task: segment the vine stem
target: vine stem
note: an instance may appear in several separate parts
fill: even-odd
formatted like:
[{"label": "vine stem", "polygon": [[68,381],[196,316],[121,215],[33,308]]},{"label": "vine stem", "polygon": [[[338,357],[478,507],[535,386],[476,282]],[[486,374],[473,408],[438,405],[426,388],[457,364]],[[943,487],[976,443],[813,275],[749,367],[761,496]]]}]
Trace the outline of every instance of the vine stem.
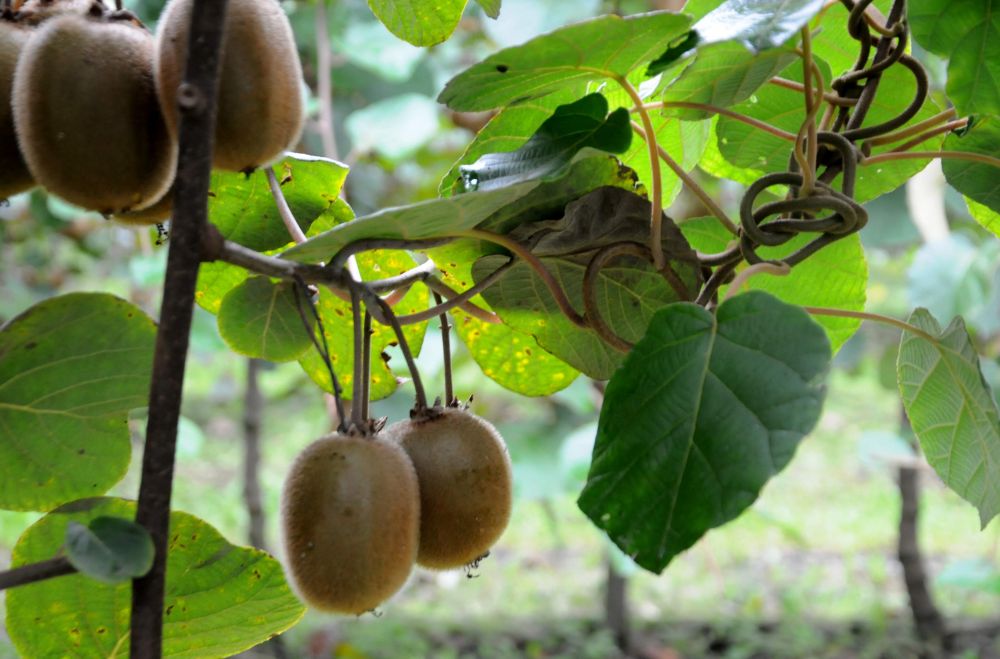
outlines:
[{"label": "vine stem", "polygon": [[[919,135],[923,131],[935,127],[956,117],[957,113],[954,108],[950,108],[925,120],[903,129],[872,138],[865,142],[872,147],[894,143],[913,136]],[[967,123],[967,118],[960,121]]]},{"label": "vine stem", "polygon": [[777,276],[787,276],[791,271],[791,267],[783,262],[774,263],[770,262],[761,262],[749,266],[737,274],[730,284],[723,299],[727,300],[739,293],[740,289],[754,276],[764,273]]},{"label": "vine stem", "polygon": [[[691,192],[710,210],[729,232],[735,236],[739,234],[739,230],[725,212],[699,184],[661,147],[657,146],[658,155],[671,169]],[[633,130],[646,140],[645,130],[638,123],[632,122]]]},{"label": "vine stem", "polygon": [[390,306],[380,297],[372,292],[362,282],[355,282],[355,286],[363,298],[368,309],[374,319],[392,328],[396,336],[398,344],[408,368],[414,385],[416,401],[415,409],[422,410],[428,407],[426,394],[418,368],[402,328]]},{"label": "vine stem", "polygon": [[859,164],[866,166],[892,161],[910,159],[931,159],[935,158],[965,160],[989,165],[1000,168],[1000,158],[990,156],[982,154],[958,151],[895,151],[865,158]]},{"label": "vine stem", "polygon": [[[450,343],[450,326],[446,312],[441,312],[440,317],[442,340],[443,360],[445,395],[445,406],[451,405],[454,399],[453,388],[451,356]],[[433,292],[436,307],[440,308],[442,304],[442,299],[439,293]]]},{"label": "vine stem", "polygon": [[279,183],[272,167],[265,167],[266,175],[271,193],[276,205],[279,214],[291,237],[297,245],[306,241],[306,237],[294,216],[284,196]]},{"label": "vine stem", "polygon": [[537,256],[529,250],[509,237],[478,229],[472,229],[461,232],[458,236],[478,239],[501,246],[526,262],[545,284],[549,290],[561,312],[574,324],[582,328],[589,327],[586,321],[575,309],[559,283]]},{"label": "vine stem", "polygon": [[372,317],[370,313],[366,310],[364,314],[363,329],[362,362],[362,382],[361,409],[362,419],[367,420],[369,417],[370,393],[371,359]]},{"label": "vine stem", "polygon": [[363,415],[364,401],[364,349],[363,320],[359,293],[357,287],[351,287],[351,299],[353,334],[353,360],[354,380],[352,388],[351,423],[358,429],[362,428],[365,419]]},{"label": "vine stem", "polygon": [[78,572],[65,556],[59,556],[54,558],[37,562],[0,572],[0,591],[7,589]]},{"label": "vine stem", "polygon": [[[806,87],[801,83],[776,76],[770,79],[768,82],[777,86],[802,93],[805,92]],[[848,107],[856,105],[857,100],[843,97],[831,92],[824,92],[823,96],[823,100],[831,105]]]},{"label": "vine stem", "polygon": [[185,74],[176,95],[180,113],[178,164],[175,183],[173,220],[152,373],[147,427],[136,516],[136,522],[148,530],[153,540],[154,558],[151,570],[143,577],[133,580],[130,625],[130,656],[134,659],[159,659],[162,655],[163,610],[168,544],[168,534],[177,431],[197,278],[201,259],[203,229],[207,223],[207,202],[213,154],[217,88],[221,59],[220,54],[227,0],[199,0],[192,7]]},{"label": "vine stem", "polygon": [[[795,154],[797,160],[801,158],[799,164],[802,176],[802,184],[799,191],[800,197],[806,197],[812,194],[816,175],[816,163],[818,151],[816,117],[821,105],[824,88],[822,76],[815,64],[812,56],[811,35],[807,25],[801,29],[802,46],[801,57],[803,64],[804,98],[806,117],[796,137]],[[817,82],[818,99],[813,97],[813,77]],[[802,153],[802,144],[805,140],[805,153]]]},{"label": "vine stem", "polygon": [[966,127],[968,124],[968,119],[960,119],[945,124],[920,134],[907,142],[893,149],[894,152],[902,152],[907,151],[938,135],[947,134]]},{"label": "vine stem", "polygon": [[650,249],[655,267],[658,271],[663,268],[666,262],[662,246],[662,183],[659,159],[657,155],[660,150],[649,114],[637,89],[623,76],[616,76],[615,80],[631,98],[642,123],[645,132],[640,133],[647,144],[651,169],[652,189],[650,228]]},{"label": "vine stem", "polygon": [[803,308],[808,314],[815,315],[850,318],[861,320],[870,320],[894,326],[902,330],[916,335],[926,340],[937,343],[938,339],[926,332],[904,321],[891,317],[873,313],[821,307],[804,306]]},{"label": "vine stem", "polygon": [[714,114],[723,115],[768,133],[783,140],[794,142],[797,136],[768,123],[734,111],[730,109],[707,104],[688,102],[654,102],[645,104],[645,108],[649,110],[675,108],[699,110]]}]

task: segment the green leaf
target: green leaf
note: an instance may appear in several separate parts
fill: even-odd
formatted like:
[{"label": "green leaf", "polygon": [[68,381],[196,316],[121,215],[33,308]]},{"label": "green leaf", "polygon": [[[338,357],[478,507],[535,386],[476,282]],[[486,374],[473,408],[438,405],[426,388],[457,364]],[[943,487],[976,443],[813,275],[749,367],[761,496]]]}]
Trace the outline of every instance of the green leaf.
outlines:
[{"label": "green leaf", "polygon": [[555,174],[565,169],[579,150],[588,147],[612,153],[621,153],[628,149],[632,136],[631,122],[628,110],[620,108],[608,115],[608,102],[600,93],[592,93],[570,104],[559,106],[554,112],[522,146],[513,151],[484,154],[470,165],[459,166],[459,170],[467,189],[489,190]]},{"label": "green leaf", "polygon": [[493,19],[497,19],[500,13],[502,0],[476,0],[477,4],[481,7],[486,15]]},{"label": "green leaf", "polygon": [[928,50],[950,59],[948,67],[947,94],[961,115],[976,113],[989,114],[1000,114],[1000,4],[994,0],[926,0],[909,7],[908,16],[914,38]]},{"label": "green leaf", "polygon": [[[661,98],[665,103],[698,103],[728,108],[747,99],[762,85],[787,67],[796,57],[793,51],[784,48],[767,50],[755,55],[750,55],[744,46],[735,42],[721,42],[699,48],[682,72],[667,84]],[[668,108],[664,111],[672,116],[694,120],[707,118],[712,113],[696,109]]]},{"label": "green leaf", "polygon": [[[279,215],[269,188],[265,170],[258,170],[249,175],[215,170],[212,174],[208,211],[208,218],[226,238],[258,251],[274,250],[289,243],[289,234]],[[303,231],[307,231],[314,220],[334,207],[348,171],[347,166],[333,160],[300,154],[287,154],[285,158],[272,165],[284,196],[296,220]]]},{"label": "green leaf", "polygon": [[416,46],[431,46],[445,41],[454,31],[462,16],[467,0],[435,0],[431,2],[424,0],[368,0],[369,6],[377,18],[396,36]]},{"label": "green leaf", "polygon": [[[170,520],[163,634],[163,657],[208,659],[229,656],[249,648],[293,626],[305,611],[286,583],[279,563],[263,551],[231,545],[209,524],[184,512],[171,512]],[[105,585],[78,574],[21,586],[7,593],[6,627],[17,650],[25,657],[123,657],[129,654],[130,583]],[[133,518],[135,513],[135,502],[102,498],[76,501],[46,515],[23,533],[13,550],[12,565],[18,566],[50,558],[59,551],[70,523],[86,524],[99,517]]]},{"label": "green leaf", "polygon": [[[752,277],[746,284],[747,289],[764,291],[789,304],[804,306],[833,308],[851,311],[865,311],[868,277],[867,263],[859,234],[855,233],[828,245],[794,267],[788,275],[782,277],[763,274]],[[723,252],[732,237],[714,217],[690,219],[680,224],[681,231],[694,248],[705,253]],[[861,321],[857,319],[818,315],[814,320],[826,330],[833,351],[837,352],[860,327]],[[813,239],[816,235],[802,234],[782,246],[758,248],[758,255],[769,260],[780,260],[797,250]],[[726,287],[720,292],[725,295]]]},{"label": "green leaf", "polygon": [[689,17],[663,12],[621,17],[610,15],[564,27],[520,45],[505,49],[489,57],[450,80],[438,99],[453,109],[468,111],[487,110],[525,99],[535,98],[577,83],[605,78],[624,77],[635,68],[659,56],[673,40],[684,35],[690,26]]},{"label": "green leaf", "polygon": [[66,554],[69,561],[79,572],[104,583],[113,584],[144,576],[153,565],[154,549],[152,539],[147,530],[133,521],[115,517],[102,516],[92,519],[88,526],[72,520],[68,524],[66,535]]},{"label": "green leaf", "polygon": [[[334,370],[346,398],[351,399],[354,379],[354,328],[351,304],[325,289],[320,291],[316,305],[322,324]],[[397,344],[396,336],[390,327],[373,322],[371,339],[372,351],[370,383],[370,399],[375,400],[389,396],[396,390],[397,377],[383,352],[388,346]],[[398,275],[416,266],[416,262],[407,252],[374,250],[356,256],[361,274],[366,281]],[[328,369],[316,349],[312,347],[298,360],[301,366],[314,382],[327,392],[333,391]],[[413,286],[393,308],[396,315],[406,315],[425,310],[429,307],[429,293],[425,286]],[[404,334],[414,354],[419,354],[427,324],[423,323],[404,325]],[[410,377],[405,365],[401,363],[401,376]]]},{"label": "green leaf", "polygon": [[673,304],[659,312],[607,387],[588,481],[577,503],[586,515],[607,533],[621,549],[646,569],[659,572],[678,554],[694,544],[706,531],[732,520],[752,504],[767,481],[787,465],[802,438],[813,429],[820,416],[824,394],[824,381],[831,357],[829,344],[822,330],[801,310],[760,292],[750,292],[721,303],[715,316],[701,307],[686,303]]},{"label": "green leaf", "polygon": [[446,197],[467,191],[460,173],[460,167],[471,163],[484,154],[513,151],[522,146],[552,114],[557,107],[574,101],[579,98],[581,92],[575,88],[564,88],[539,98],[530,99],[510,105],[502,109],[480,130],[459,159],[442,179],[439,185],[439,194]]},{"label": "green leaf", "polygon": [[393,162],[403,161],[438,136],[440,128],[439,107],[433,100],[421,94],[409,93],[381,100],[349,114],[344,126],[350,136],[352,150],[361,153],[375,152]]},{"label": "green leaf", "polygon": [[130,459],[130,437],[127,420],[129,410],[147,405],[156,329],[152,320],[132,304],[108,294],[75,293],[44,300],[10,321],[0,331],[0,464],[4,465],[4,476],[0,481],[0,509],[46,511],[73,499],[105,492],[125,475]]},{"label": "green leaf", "polygon": [[[568,387],[579,375],[578,371],[540,347],[535,339],[529,335],[518,332],[503,324],[488,323],[459,310],[452,311],[456,332],[466,346],[470,354],[485,375],[510,391],[525,396],[548,396]],[[485,305],[482,301],[475,299],[476,304]]]},{"label": "green leaf", "polygon": [[754,54],[779,47],[798,33],[823,7],[825,0],[728,0],[700,19],[693,28],[699,34],[699,43],[706,44],[735,41]]},{"label": "green leaf", "polygon": [[[966,197],[995,211],[1000,212],[1000,168],[993,165],[973,161],[945,158],[941,163],[947,182]],[[997,158],[997,144],[1000,144],[1000,115],[979,117],[963,135],[953,134],[944,141],[944,150],[968,152]]]},{"label": "green leaf", "polygon": [[982,374],[978,356],[961,318],[957,316],[944,331],[926,309],[918,308],[907,321],[929,336],[905,331],[901,339],[897,367],[897,376],[904,407],[927,460],[947,486],[976,507],[983,527],[1000,511],[1000,420],[996,401]]},{"label": "green leaf", "polygon": [[278,362],[298,359],[312,344],[302,320],[300,307],[312,324],[305,298],[309,293],[303,291],[297,294],[295,285],[289,282],[277,282],[262,276],[253,276],[232,289],[224,298],[218,311],[218,323],[220,334],[233,351],[247,356]]},{"label": "green leaf", "polygon": [[1000,213],[989,208],[965,196],[965,200],[970,214],[978,223],[998,237],[1000,237]]},{"label": "green leaf", "polygon": [[[631,193],[614,188],[603,188],[568,205],[564,219],[525,225],[510,235],[528,246],[560,284],[574,308],[583,314],[583,279],[589,260],[599,248],[622,241],[645,243],[648,239],[649,202]],[[522,261],[518,261],[492,286],[481,295],[504,321],[517,331],[534,336],[541,346],[575,368],[596,379],[608,379],[623,360],[623,355],[609,345],[593,330],[576,326],[562,314],[551,293],[534,270]],[[658,309],[681,298],[669,283],[644,260],[627,257],[608,262],[597,277],[596,301],[601,317],[614,333],[629,343],[638,340],[644,333],[649,320]],[[672,222],[666,219],[663,226],[664,248],[668,261],[687,289],[689,297],[693,297],[701,280],[693,254]],[[507,262],[508,256],[481,257],[473,266],[473,275],[477,282]]]},{"label": "green leaf", "polygon": [[743,168],[732,165],[720,152],[717,134],[718,123],[719,117],[715,117],[710,122],[711,128],[708,140],[703,154],[698,163],[698,167],[708,174],[717,178],[731,180],[749,186],[764,174],[762,171],[750,168]]}]

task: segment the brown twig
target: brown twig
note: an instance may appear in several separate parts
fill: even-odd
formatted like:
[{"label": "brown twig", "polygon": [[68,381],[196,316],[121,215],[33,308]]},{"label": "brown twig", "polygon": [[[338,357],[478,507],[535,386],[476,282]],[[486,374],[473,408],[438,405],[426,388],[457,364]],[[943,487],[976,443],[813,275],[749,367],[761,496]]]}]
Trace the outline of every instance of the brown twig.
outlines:
[{"label": "brown twig", "polygon": [[65,556],[61,556],[30,564],[0,572],[0,591],[11,588],[74,573],[77,571]]}]

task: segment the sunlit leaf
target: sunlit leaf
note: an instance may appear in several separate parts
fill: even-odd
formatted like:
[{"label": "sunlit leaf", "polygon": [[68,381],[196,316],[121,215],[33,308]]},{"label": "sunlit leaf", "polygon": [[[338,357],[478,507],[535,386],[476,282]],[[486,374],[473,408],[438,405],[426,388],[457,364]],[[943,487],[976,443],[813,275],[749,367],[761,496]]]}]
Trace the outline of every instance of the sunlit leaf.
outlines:
[{"label": "sunlit leaf", "polygon": [[679,553],[692,545],[708,530],[734,519],[755,501],[765,483],[788,464],[802,438],[814,428],[821,411],[831,352],[824,332],[801,310],[760,292],[750,292],[721,303],[715,315],[696,305],[681,302],[658,311],[643,339],[635,346],[607,387],[588,481],[579,499],[579,506],[623,551],[648,570],[659,572]]},{"label": "sunlit leaf", "polygon": [[909,323],[925,333],[904,332],[901,340],[897,365],[897,374],[902,400],[914,432],[928,461],[946,485],[976,507],[983,527],[1000,511],[1000,417],[994,397],[982,374],[978,356],[961,318],[956,317],[944,331],[927,310],[918,308],[909,319]]},{"label": "sunlit leaf", "polygon": [[971,216],[985,228],[1000,238],[1000,213],[974,201],[965,196],[966,203]]},{"label": "sunlit leaf", "polygon": [[123,300],[106,294],[74,293],[42,301],[0,328],[0,460],[4,475],[0,480],[0,509],[45,511],[74,499],[103,493],[123,477],[130,461],[131,446],[127,424],[128,411],[147,404],[156,329],[152,321],[142,310]]},{"label": "sunlit leaf", "polygon": [[728,0],[701,18],[692,28],[699,34],[699,43],[708,44],[726,41],[735,41],[754,54],[780,46],[797,34],[824,5],[824,0]]},{"label": "sunlit leaf", "polygon": [[[184,512],[172,512],[170,517],[163,633],[163,657],[202,659],[231,656],[260,643],[294,625],[305,611],[286,583],[279,563],[263,551],[231,545],[209,524]],[[129,655],[130,583],[107,585],[78,574],[43,581],[13,589],[7,593],[7,630],[18,651],[25,657],[123,657]],[[76,501],[51,512],[24,532],[13,549],[12,564],[18,566],[50,558],[59,551],[71,522],[85,525],[100,517],[134,518],[135,504],[126,500],[105,498]]]},{"label": "sunlit leaf", "polygon": [[431,2],[424,0],[368,0],[368,4],[378,19],[396,36],[416,46],[431,46],[446,40],[456,28],[462,16],[467,0],[435,0]]},{"label": "sunlit leaf", "polygon": [[[269,188],[265,170],[258,170],[248,175],[240,173],[215,170],[212,175],[207,217],[225,237],[255,250],[264,251],[280,248],[289,242],[289,233],[281,219]],[[272,165],[284,196],[300,228],[305,232],[316,218],[333,208],[348,171],[347,166],[333,160],[300,154],[287,154],[285,158]]]}]

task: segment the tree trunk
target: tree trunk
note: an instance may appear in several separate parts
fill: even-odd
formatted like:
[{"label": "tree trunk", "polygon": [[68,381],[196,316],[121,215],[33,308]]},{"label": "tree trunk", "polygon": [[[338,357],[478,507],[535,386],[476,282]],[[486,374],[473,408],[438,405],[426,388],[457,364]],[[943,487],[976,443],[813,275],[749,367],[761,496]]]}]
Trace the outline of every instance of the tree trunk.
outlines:
[{"label": "tree trunk", "polygon": [[631,656],[634,649],[627,602],[627,578],[617,571],[612,560],[606,557],[607,574],[605,594],[605,619],[619,649],[627,656]]}]

